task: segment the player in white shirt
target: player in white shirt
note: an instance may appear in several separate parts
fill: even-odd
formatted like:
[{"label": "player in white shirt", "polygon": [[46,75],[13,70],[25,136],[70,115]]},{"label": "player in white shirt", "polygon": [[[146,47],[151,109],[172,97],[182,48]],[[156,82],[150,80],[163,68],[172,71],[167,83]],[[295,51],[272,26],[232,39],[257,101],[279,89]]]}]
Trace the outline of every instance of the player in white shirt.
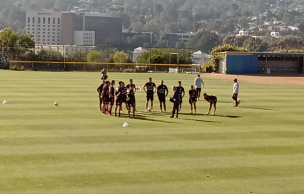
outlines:
[{"label": "player in white shirt", "polygon": [[239,82],[238,84],[237,79],[234,80],[233,90],[233,94],[232,99],[235,101],[235,105],[236,107],[239,106],[240,102],[240,99],[238,99],[239,91]]},{"label": "player in white shirt", "polygon": [[198,74],[197,77],[194,82],[194,85],[196,89],[197,93],[197,100],[199,100],[201,93],[202,83],[204,88],[204,83],[201,77],[200,78],[200,74]]}]

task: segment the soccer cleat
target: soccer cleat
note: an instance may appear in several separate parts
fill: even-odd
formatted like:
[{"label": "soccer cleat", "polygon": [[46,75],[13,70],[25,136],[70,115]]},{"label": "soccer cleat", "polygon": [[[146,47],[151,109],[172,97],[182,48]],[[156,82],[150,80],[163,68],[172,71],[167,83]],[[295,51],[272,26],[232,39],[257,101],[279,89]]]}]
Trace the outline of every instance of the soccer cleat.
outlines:
[{"label": "soccer cleat", "polygon": [[206,115],[209,115],[210,113],[211,112],[207,112]]},{"label": "soccer cleat", "polygon": [[193,114],[193,111],[190,111],[190,114]]},{"label": "soccer cleat", "polygon": [[178,119],[178,117],[175,117],[175,119]]},{"label": "soccer cleat", "polygon": [[154,112],[152,108],[150,111],[153,112]]},{"label": "soccer cleat", "polygon": [[120,113],[123,113],[123,110],[120,110]]},{"label": "soccer cleat", "polygon": [[110,113],[108,113],[109,116],[114,116]]},{"label": "soccer cleat", "polygon": [[105,115],[107,114],[103,112],[100,114]]}]

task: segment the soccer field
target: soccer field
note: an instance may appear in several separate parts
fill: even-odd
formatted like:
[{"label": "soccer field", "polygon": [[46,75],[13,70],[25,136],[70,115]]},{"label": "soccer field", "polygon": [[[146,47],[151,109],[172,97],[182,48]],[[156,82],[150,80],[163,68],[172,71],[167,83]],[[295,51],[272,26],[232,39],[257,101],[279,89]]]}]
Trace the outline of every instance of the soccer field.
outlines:
[{"label": "soccer field", "polygon": [[[145,95],[143,91],[137,91],[136,98],[138,111],[135,119],[110,117],[101,115],[99,111],[98,95],[96,90],[100,83],[100,73],[82,72],[38,72],[30,71],[22,72],[1,70],[0,75],[0,101],[6,100],[8,104],[0,104],[0,194],[92,194],[96,193],[118,194],[122,193],[133,194],[141,193],[194,194],[210,193],[237,194],[252,193],[267,194],[276,193],[297,194],[304,193],[304,92],[303,87],[295,86],[264,85],[245,82],[240,82],[240,97],[242,102],[239,108],[233,107],[232,92],[233,80],[204,78],[205,84],[204,92],[218,97],[218,108],[216,116],[205,115],[210,104],[202,100],[198,102],[198,115],[189,115],[190,107],[188,103],[188,91],[196,75],[109,73],[109,79],[121,80],[126,82],[133,77],[135,86],[143,86],[150,76],[157,85],[162,78],[170,90],[169,96],[173,96],[172,87],[181,79],[186,91],[182,112],[179,119],[169,119],[170,113],[160,113],[158,101],[155,101],[154,113],[145,113]],[[129,128],[122,128],[124,122],[130,124]],[[172,104],[168,102],[168,109],[172,109]],[[59,102],[59,107],[54,106],[55,101]]]}]

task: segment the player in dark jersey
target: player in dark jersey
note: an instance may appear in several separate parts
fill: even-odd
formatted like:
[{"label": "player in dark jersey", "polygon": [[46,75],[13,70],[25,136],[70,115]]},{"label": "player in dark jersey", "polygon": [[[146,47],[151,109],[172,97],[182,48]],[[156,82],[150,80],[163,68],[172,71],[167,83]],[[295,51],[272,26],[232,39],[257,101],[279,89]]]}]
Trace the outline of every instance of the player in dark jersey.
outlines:
[{"label": "player in dark jersey", "polygon": [[[128,85],[125,87],[129,87],[127,86],[131,87],[132,85],[134,93],[134,94],[138,91],[136,91],[136,87],[133,83],[133,79],[128,80],[130,81]],[[134,95],[134,99],[135,104],[136,106],[136,102],[135,97]],[[135,111],[137,111],[136,108],[137,107],[134,107]]]},{"label": "player in dark jersey", "polygon": [[108,78],[107,73],[107,72],[104,67],[101,71],[102,76],[101,79],[101,80],[105,80],[104,81]]},{"label": "player in dark jersey", "polygon": [[[126,97],[127,93],[127,89],[124,82],[122,82],[122,84],[121,91],[122,89],[121,93],[122,103],[123,103],[127,106],[126,107],[128,111],[127,100],[126,102],[127,95]],[[120,112],[122,113],[123,112],[122,107],[121,105],[121,109]]]},{"label": "player in dark jersey", "polygon": [[179,85],[176,89],[179,91],[180,95],[180,102],[179,113],[181,110],[183,101],[182,100],[185,95],[185,91],[181,84],[182,84],[180,80],[178,83]]},{"label": "player in dark jersey", "polygon": [[112,109],[114,105],[115,95],[115,90],[114,85],[115,87],[115,82],[113,79],[109,87],[109,98],[108,111],[109,113],[108,114],[109,116],[113,116],[112,113]]},{"label": "player in dark jersey", "polygon": [[215,96],[210,96],[205,93],[204,94],[204,99],[208,102],[210,103],[209,111],[205,114],[210,114],[211,109],[212,107],[213,104],[214,106],[214,113],[212,114],[215,114],[216,110],[217,97]]},{"label": "player in dark jersey", "polygon": [[99,96],[99,106],[101,113],[103,110],[103,105],[102,96],[101,98],[103,88],[105,83],[104,79],[102,83],[97,89],[98,94]]},{"label": "player in dark jersey", "polygon": [[191,112],[189,113],[193,114],[193,106],[194,108],[194,114],[196,114],[196,104],[198,96],[198,93],[196,89],[195,90],[193,84],[191,87],[191,90],[189,90],[189,101],[191,108]]},{"label": "player in dark jersey", "polygon": [[[152,78],[150,76],[149,80],[150,81],[146,83],[143,87],[143,88],[147,95],[146,107],[146,111],[148,111],[148,104],[150,100],[151,102],[151,110],[153,113],[153,108],[154,94],[156,91],[156,87],[155,83],[152,82]],[[146,89],[147,87],[147,91]]]},{"label": "player in dark jersey", "polygon": [[127,87],[127,96],[128,112],[129,118],[131,117],[130,115],[132,107],[133,109],[133,117],[135,117],[135,95],[133,86],[129,85]]},{"label": "player in dark jersey", "polygon": [[160,104],[160,112],[162,112],[162,105],[164,106],[164,110],[166,113],[166,98],[168,94],[169,90],[168,92],[168,89],[166,85],[164,85],[164,81],[162,79],[161,81],[161,85],[158,86],[157,91],[158,96]]},{"label": "player in dark jersey", "polygon": [[103,105],[103,114],[108,114],[108,110],[109,98],[109,92],[110,82],[108,81],[106,81],[104,86],[103,89],[102,93],[101,97],[102,95]]},{"label": "player in dark jersey", "polygon": [[[119,118],[121,115],[120,111],[122,108],[122,83],[120,80],[119,85],[116,89],[115,93],[116,99],[115,115],[116,117],[117,115],[117,109],[119,113]],[[118,109],[119,107],[119,111]]]}]

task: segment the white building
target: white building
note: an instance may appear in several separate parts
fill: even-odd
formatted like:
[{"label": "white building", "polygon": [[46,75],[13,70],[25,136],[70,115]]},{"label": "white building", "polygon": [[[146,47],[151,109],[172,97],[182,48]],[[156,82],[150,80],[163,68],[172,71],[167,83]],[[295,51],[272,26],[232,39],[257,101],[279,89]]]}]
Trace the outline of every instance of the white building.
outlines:
[{"label": "white building", "polygon": [[249,36],[249,31],[247,31],[244,29],[243,29],[238,32],[240,33],[236,35],[238,36]]},{"label": "white building", "polygon": [[203,64],[210,61],[211,57],[211,56],[207,54],[200,51],[198,51],[192,54],[192,58],[191,58],[194,64],[196,64],[200,66],[201,66],[205,65]]},{"label": "white building", "polygon": [[145,48],[139,47],[135,49],[134,48],[133,55],[133,62],[136,63],[137,61],[138,56],[140,56],[143,52],[147,51]]},{"label": "white building", "polygon": [[34,35],[33,36],[33,40],[34,40],[36,44],[53,45],[57,45],[61,44],[61,18],[62,12],[60,12],[52,10],[45,10],[41,11],[27,11],[26,14],[26,33]]},{"label": "white building", "polygon": [[74,44],[77,45],[90,46],[94,46],[95,44],[95,31],[74,31]]},{"label": "white building", "polygon": [[275,32],[271,32],[271,37],[277,38],[281,38],[282,36],[279,35],[281,34],[277,31],[273,31]]}]

